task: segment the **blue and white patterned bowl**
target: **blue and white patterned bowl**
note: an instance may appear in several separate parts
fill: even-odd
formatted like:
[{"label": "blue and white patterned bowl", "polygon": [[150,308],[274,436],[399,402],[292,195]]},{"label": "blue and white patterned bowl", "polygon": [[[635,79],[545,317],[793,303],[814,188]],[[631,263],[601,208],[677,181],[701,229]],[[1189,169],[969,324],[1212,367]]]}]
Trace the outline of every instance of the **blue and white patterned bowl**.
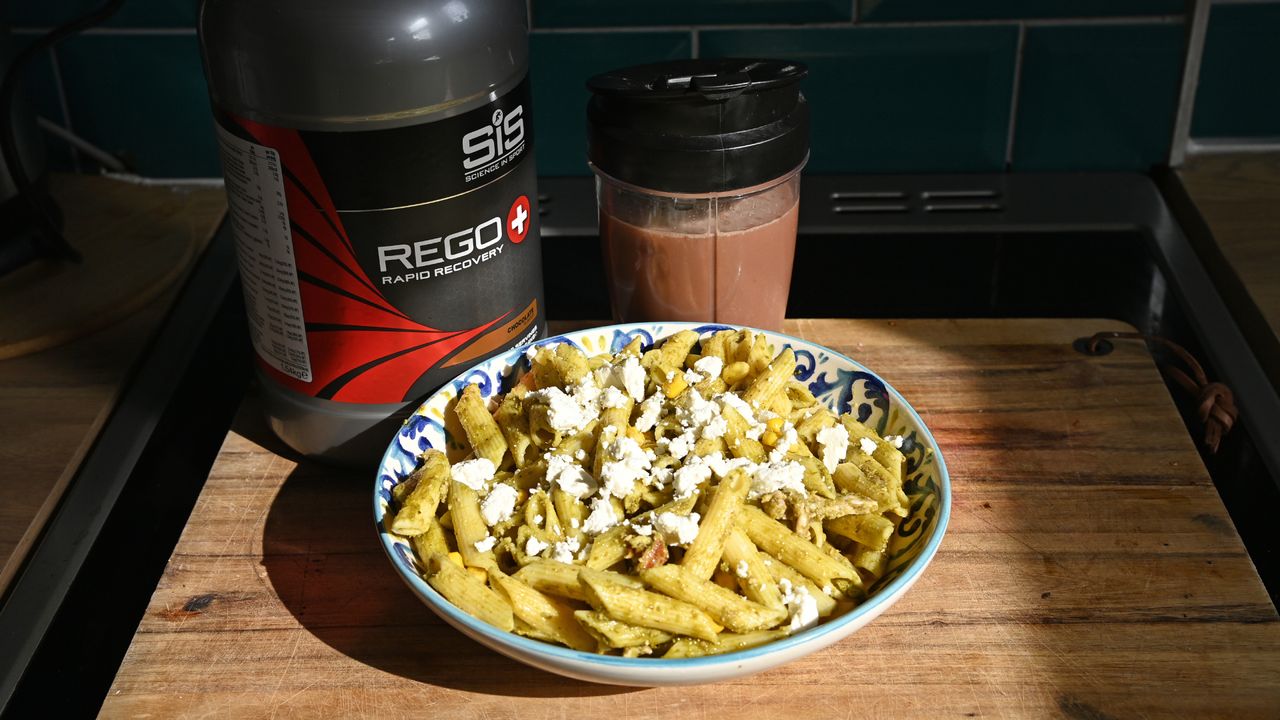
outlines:
[{"label": "blue and white patterned bowl", "polygon": [[[924,422],[900,394],[867,368],[842,354],[791,336],[765,331],[776,352],[789,346],[798,358],[796,375],[824,405],[841,414],[850,412],[878,432],[903,436],[908,476],[903,488],[911,499],[910,513],[891,539],[886,575],[872,587],[867,600],[850,612],[773,643],[723,655],[684,659],[627,658],[582,652],[504,632],[459,610],[427,584],[408,541],[391,533],[390,490],[414,469],[416,456],[428,446],[445,450],[453,460],[463,452],[456,420],[446,420],[446,409],[468,383],[478,383],[485,398],[505,392],[530,366],[522,347],[476,365],[433,394],[408,418],[382,457],[373,494],[374,517],[383,547],[399,575],[418,597],[456,630],[500,653],[543,670],[591,682],[640,686],[683,685],[717,681],[757,673],[827,647],[866,625],[900,598],[918,578],[934,556],[948,524],[951,504],[950,480],[940,450]],[[539,341],[537,345],[571,342],[589,355],[618,351],[638,335],[646,346],[680,330],[713,331],[727,326],[676,322],[624,324],[573,332]]]}]

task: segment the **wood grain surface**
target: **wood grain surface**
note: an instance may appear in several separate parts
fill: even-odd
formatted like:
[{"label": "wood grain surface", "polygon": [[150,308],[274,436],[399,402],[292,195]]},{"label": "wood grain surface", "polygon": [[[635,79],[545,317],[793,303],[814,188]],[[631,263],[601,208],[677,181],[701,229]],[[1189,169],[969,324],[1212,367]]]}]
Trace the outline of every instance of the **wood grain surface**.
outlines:
[{"label": "wood grain surface", "polygon": [[[1203,155],[1190,159],[1177,173],[1208,226],[1218,249],[1269,327],[1273,345],[1280,336],[1280,153]],[[1280,368],[1271,367],[1272,379],[1280,377]]]},{"label": "wood grain surface", "polygon": [[[219,188],[173,190],[166,187],[144,187],[99,177],[55,175],[52,187],[64,210],[67,239],[85,249],[85,264],[63,271],[43,266],[27,266],[0,284],[4,320],[0,328],[0,392],[0,594],[7,587],[111,411],[130,370],[169,307],[177,280],[189,269],[193,255],[211,238],[225,210],[225,193]],[[133,259],[144,267],[145,291],[120,294],[123,287],[134,284],[114,276],[129,275]],[[109,286],[115,302],[110,308],[94,304],[100,284]],[[154,264],[144,257],[160,245],[171,245]],[[99,243],[112,251],[86,247],[86,243]]]},{"label": "wood grain surface", "polygon": [[1065,717],[1070,718],[1190,717],[1275,718],[1280,710],[1280,623],[1147,353],[1140,344],[1122,344],[1109,356],[1090,358],[1072,351],[1072,340],[1121,324],[1086,320],[900,321],[790,320],[789,332],[848,353],[880,373],[913,403],[938,439],[952,475],[955,500],[950,528],[934,561],[911,591],[868,627],[828,649],[752,678],[696,687],[639,689],[592,685],[533,670],[476,645],[438,620],[397,578],[378,545],[371,513],[372,473],[346,472],[279,456],[241,434],[230,434],[102,708],[103,717],[282,717],[597,718]]},{"label": "wood grain surface", "polygon": [[[1208,271],[1253,351],[1276,387],[1280,389],[1280,152],[1256,152],[1250,154],[1204,155],[1189,159],[1177,173],[1212,237],[1203,240],[1193,231],[1192,240],[1204,266]],[[1193,219],[1189,227],[1198,228],[1198,220]]]}]

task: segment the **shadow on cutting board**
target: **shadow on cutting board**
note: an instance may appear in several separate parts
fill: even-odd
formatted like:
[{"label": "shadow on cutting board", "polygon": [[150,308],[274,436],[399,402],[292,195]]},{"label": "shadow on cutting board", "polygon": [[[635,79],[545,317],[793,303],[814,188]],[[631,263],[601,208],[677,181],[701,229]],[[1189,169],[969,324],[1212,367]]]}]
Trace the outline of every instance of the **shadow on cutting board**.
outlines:
[{"label": "shadow on cutting board", "polygon": [[[280,601],[305,629],[335,650],[364,665],[422,683],[485,694],[531,697],[583,697],[631,692],[641,688],[598,685],[557,676],[524,665],[483,647],[448,626],[411,593],[394,571],[377,541],[371,508],[372,475],[304,461],[289,475],[272,504],[263,531],[263,563],[268,579]],[[345,674],[342,661],[325,660],[324,664]],[[337,679],[338,684],[367,685],[367,681]]]}]

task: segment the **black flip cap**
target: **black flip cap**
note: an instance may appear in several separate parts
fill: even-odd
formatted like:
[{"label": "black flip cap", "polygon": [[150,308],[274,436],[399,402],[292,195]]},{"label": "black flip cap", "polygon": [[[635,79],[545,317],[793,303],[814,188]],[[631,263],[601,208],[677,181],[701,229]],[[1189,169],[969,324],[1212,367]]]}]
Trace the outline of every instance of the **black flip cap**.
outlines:
[{"label": "black flip cap", "polygon": [[588,104],[588,158],[603,173],[633,185],[665,192],[712,193],[752,187],[777,178],[800,166],[808,155],[809,137],[808,107],[798,85],[808,72],[803,64],[777,60],[743,59],[700,59],[668,62],[631,67],[597,75],[586,83],[593,95]]}]

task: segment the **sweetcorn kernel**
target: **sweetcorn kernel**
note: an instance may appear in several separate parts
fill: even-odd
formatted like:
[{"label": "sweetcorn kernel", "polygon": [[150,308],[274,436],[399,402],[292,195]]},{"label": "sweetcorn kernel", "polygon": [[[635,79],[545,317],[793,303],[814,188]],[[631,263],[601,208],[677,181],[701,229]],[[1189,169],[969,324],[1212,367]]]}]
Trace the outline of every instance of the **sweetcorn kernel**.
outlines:
[{"label": "sweetcorn kernel", "polygon": [[760,442],[767,446],[775,446],[780,437],[778,433],[772,430],[767,430],[760,435]]},{"label": "sweetcorn kernel", "polygon": [[484,569],[477,567],[467,567],[466,569],[468,573],[475,577],[483,583],[487,583],[488,579],[488,574]]},{"label": "sweetcorn kernel", "polygon": [[466,567],[462,557],[460,553],[455,551],[448,553],[448,558],[459,567]]},{"label": "sweetcorn kernel", "polygon": [[776,433],[782,432],[785,420],[781,417],[772,417],[766,423],[766,427],[770,430]]},{"label": "sweetcorn kernel", "polygon": [[665,395],[669,400],[678,396],[687,388],[687,382],[683,375],[674,375],[669,381],[665,391]]}]

